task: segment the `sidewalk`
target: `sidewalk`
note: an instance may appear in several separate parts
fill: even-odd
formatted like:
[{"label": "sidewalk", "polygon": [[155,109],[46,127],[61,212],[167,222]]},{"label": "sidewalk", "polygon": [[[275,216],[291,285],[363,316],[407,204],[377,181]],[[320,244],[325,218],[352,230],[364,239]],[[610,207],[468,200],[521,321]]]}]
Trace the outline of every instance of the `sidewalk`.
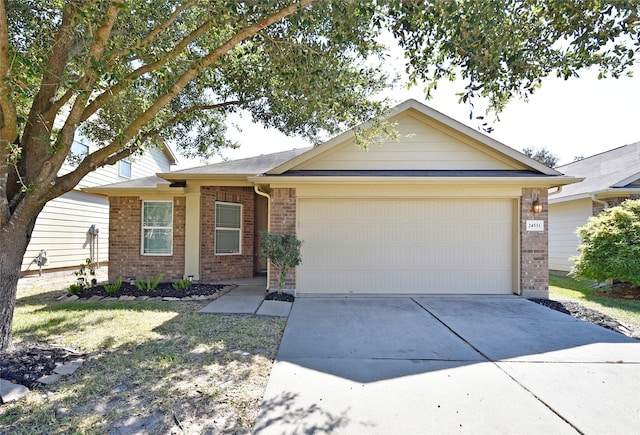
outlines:
[{"label": "sidewalk", "polygon": [[254,279],[233,282],[236,284],[243,282],[247,284],[240,284],[228,293],[213,301],[199,311],[199,313],[206,314],[245,314],[276,317],[288,317],[292,304],[288,302],[265,300],[266,292],[264,283],[256,285],[260,280]]}]

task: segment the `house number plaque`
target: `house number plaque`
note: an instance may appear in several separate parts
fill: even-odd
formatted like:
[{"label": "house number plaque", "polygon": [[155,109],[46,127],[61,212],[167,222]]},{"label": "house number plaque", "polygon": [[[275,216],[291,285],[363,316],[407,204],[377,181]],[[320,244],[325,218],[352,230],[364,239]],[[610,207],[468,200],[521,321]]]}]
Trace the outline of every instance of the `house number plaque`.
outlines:
[{"label": "house number plaque", "polygon": [[526,231],[544,231],[544,221],[542,220],[527,220],[526,223]]}]

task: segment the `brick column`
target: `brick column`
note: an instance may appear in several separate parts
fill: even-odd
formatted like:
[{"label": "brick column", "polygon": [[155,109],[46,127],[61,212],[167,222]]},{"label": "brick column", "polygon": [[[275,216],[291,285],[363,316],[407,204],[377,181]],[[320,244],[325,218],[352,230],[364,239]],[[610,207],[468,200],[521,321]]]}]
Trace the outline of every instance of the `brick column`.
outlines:
[{"label": "brick column", "polygon": [[[297,212],[296,207],[297,204],[295,188],[272,188],[270,193],[271,199],[270,210],[271,214],[270,231],[275,234],[285,234],[288,230],[296,234],[296,216]],[[270,290],[278,290],[279,270],[270,265],[269,273],[270,279],[268,286]],[[288,290],[295,290],[296,286],[296,274],[295,268],[289,270],[285,282],[284,288]]]},{"label": "brick column", "polygon": [[[524,188],[520,203],[520,285],[521,295],[528,298],[548,298],[549,273],[548,268],[548,197],[546,189],[540,189]],[[527,231],[526,220],[536,220],[544,222],[544,231]],[[532,202],[537,197],[544,207],[541,213],[534,213],[532,209]]]}]

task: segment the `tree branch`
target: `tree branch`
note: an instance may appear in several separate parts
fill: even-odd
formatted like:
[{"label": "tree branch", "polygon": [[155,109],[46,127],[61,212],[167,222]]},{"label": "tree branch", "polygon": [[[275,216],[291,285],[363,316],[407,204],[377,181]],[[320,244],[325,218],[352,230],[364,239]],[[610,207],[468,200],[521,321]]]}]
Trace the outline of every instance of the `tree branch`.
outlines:
[{"label": "tree branch", "polygon": [[108,7],[103,21],[95,35],[87,56],[84,75],[79,82],[79,88],[82,92],[76,98],[55,143],[57,151],[46,161],[42,164],[38,177],[34,179],[36,186],[32,195],[44,197],[44,193],[51,187],[47,181],[55,179],[59,170],[67,156],[87,101],[89,97],[89,90],[95,81],[93,65],[102,59],[112,28],[119,13],[122,0],[113,0]]},{"label": "tree branch", "polygon": [[154,28],[143,38],[134,45],[117,51],[113,53],[106,58],[106,62],[110,63],[117,58],[125,55],[135,50],[143,47],[154,41],[159,34],[173,24],[183,11],[197,4],[197,0],[190,0],[179,6],[168,18],[168,19]]},{"label": "tree branch", "polygon": [[10,69],[9,52],[8,26],[5,6],[5,2],[0,3],[0,227],[3,227],[10,217],[7,186],[10,166],[7,162],[9,150],[8,146],[15,141],[18,135],[18,130],[16,109],[11,97],[11,90],[8,83]]},{"label": "tree branch", "polygon": [[126,144],[140,131],[143,126],[163,109],[203,70],[209,67],[221,57],[243,41],[252,37],[264,28],[285,18],[295,13],[301,9],[311,4],[317,0],[301,0],[241,30],[217,48],[198,61],[182,75],[166,93],[158,98],[154,103],[137,118],[114,140],[108,145],[98,150],[86,157],[75,170],[57,179],[58,190],[64,192],[72,189],[83,176],[95,169],[106,164],[107,159],[124,149]]},{"label": "tree branch", "polygon": [[48,110],[53,103],[60,84],[60,80],[67,63],[68,57],[73,44],[74,12],[72,6],[67,4],[64,8],[61,23],[55,36],[51,51],[47,60],[38,93],[34,98],[29,114],[27,123],[23,132],[25,152],[34,155],[47,155],[46,150],[35,149],[30,151],[31,144],[40,144],[43,137],[49,137],[56,114]]},{"label": "tree branch", "polygon": [[131,72],[118,83],[108,88],[95,98],[87,107],[81,118],[81,122],[85,121],[124,89],[126,83],[134,80],[146,73],[152,72],[163,67],[170,61],[179,56],[186,48],[190,44],[212,28],[213,28],[213,22],[207,22],[188,35],[165,56],[158,60],[149,64],[143,66]]},{"label": "tree branch", "polygon": [[200,111],[221,109],[227,107],[236,106],[257,100],[259,98],[250,98],[252,99],[228,101],[214,104],[204,105],[194,105],[184,109],[182,109],[174,116],[166,121],[159,127],[148,131],[142,134],[139,141],[143,142],[147,139],[156,135],[163,129],[174,125],[184,118],[184,114]]},{"label": "tree branch", "polygon": [[4,157],[6,145],[13,143],[16,139],[18,135],[18,130],[16,108],[11,98],[11,90],[9,84],[10,72],[9,45],[8,26],[5,6],[5,2],[0,3],[0,148],[0,157]]}]

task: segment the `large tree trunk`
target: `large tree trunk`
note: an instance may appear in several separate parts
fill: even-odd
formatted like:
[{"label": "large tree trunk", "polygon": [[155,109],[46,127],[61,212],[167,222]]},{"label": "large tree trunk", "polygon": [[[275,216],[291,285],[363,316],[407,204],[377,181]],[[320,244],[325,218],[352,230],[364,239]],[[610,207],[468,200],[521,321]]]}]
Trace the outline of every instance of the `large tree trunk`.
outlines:
[{"label": "large tree trunk", "polygon": [[16,300],[17,286],[21,268],[22,260],[28,246],[35,221],[39,213],[35,213],[35,216],[28,222],[19,222],[11,221],[6,225],[0,229],[0,342],[0,351],[4,351],[11,348],[12,340],[12,326],[13,316]]}]

